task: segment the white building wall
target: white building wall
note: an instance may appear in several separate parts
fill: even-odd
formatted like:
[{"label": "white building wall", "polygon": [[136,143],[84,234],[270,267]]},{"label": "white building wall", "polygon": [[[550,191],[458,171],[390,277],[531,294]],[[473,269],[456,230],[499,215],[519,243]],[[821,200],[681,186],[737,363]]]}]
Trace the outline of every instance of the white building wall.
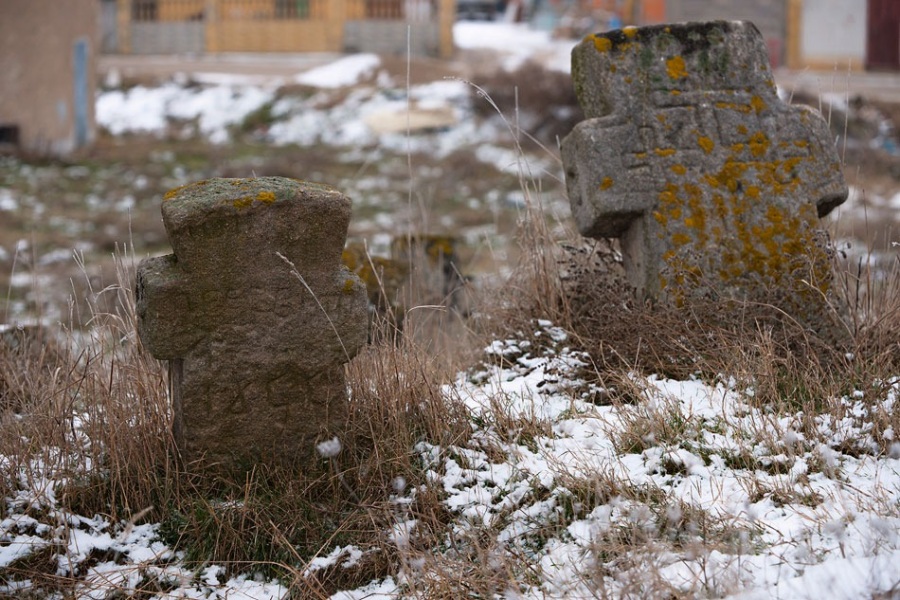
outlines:
[{"label": "white building wall", "polygon": [[848,64],[854,68],[861,68],[865,60],[867,0],[805,0],[802,7],[800,52],[802,65],[813,67],[846,69]]}]

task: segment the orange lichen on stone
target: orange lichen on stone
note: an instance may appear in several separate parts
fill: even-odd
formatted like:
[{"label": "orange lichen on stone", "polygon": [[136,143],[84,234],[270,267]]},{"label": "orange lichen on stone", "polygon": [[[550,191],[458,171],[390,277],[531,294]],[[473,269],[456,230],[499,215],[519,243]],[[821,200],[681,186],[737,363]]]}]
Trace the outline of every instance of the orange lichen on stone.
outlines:
[{"label": "orange lichen on stone", "polygon": [[687,234],[679,232],[674,234],[671,239],[674,246],[678,247],[679,246],[683,246],[691,242],[691,238]]},{"label": "orange lichen on stone", "polygon": [[601,190],[606,190],[613,186],[613,179],[609,177],[604,177],[599,186]]},{"label": "orange lichen on stone", "polygon": [[678,80],[688,76],[684,59],[680,56],[674,56],[666,61],[667,71],[669,77],[673,80]]},{"label": "orange lichen on stone", "polygon": [[680,164],[675,164],[677,165],[673,165],[669,168],[678,175],[685,175],[687,171],[686,167],[685,166]]},{"label": "orange lichen on stone", "polygon": [[674,155],[676,152],[676,148],[657,148],[653,150],[655,154],[661,157],[666,157]]},{"label": "orange lichen on stone", "polygon": [[208,180],[199,181],[183,185],[170,190],[165,193],[163,197],[164,201],[170,200],[176,197],[179,193],[188,188],[192,187],[201,186],[206,184]]},{"label": "orange lichen on stone", "polygon": [[698,136],[698,145],[703,149],[706,154],[710,154],[714,150],[715,146],[715,142],[711,138],[704,136]]},{"label": "orange lichen on stone", "polygon": [[168,191],[164,194],[163,199],[165,201],[173,199],[185,186],[179,186],[181,187],[174,188]]},{"label": "orange lichen on stone", "polygon": [[243,196],[238,198],[233,201],[233,206],[238,209],[244,209],[249,207],[252,205],[254,198],[251,196]]},{"label": "orange lichen on stone", "polygon": [[270,191],[261,191],[256,195],[256,200],[263,203],[269,204],[273,203],[276,199],[275,194]]},{"label": "orange lichen on stone", "polygon": [[746,104],[742,104],[730,102],[726,102],[720,101],[715,104],[716,107],[720,109],[734,110],[745,114],[749,114],[753,109],[752,105]]},{"label": "orange lichen on stone", "polygon": [[766,154],[770,146],[770,142],[768,136],[764,133],[760,131],[751,136],[749,143],[751,153],[754,157],[759,158]]},{"label": "orange lichen on stone", "polygon": [[612,48],[612,42],[607,38],[599,36],[595,34],[593,35],[589,35],[587,39],[591,39],[597,51],[603,53],[609,52]]},{"label": "orange lichen on stone", "polygon": [[634,26],[627,26],[622,29],[623,34],[630,39],[634,38],[637,33],[638,28]]},{"label": "orange lichen on stone", "polygon": [[757,114],[759,114],[768,107],[765,102],[759,95],[755,95],[751,98],[750,105]]},{"label": "orange lichen on stone", "polygon": [[348,295],[353,293],[356,288],[355,279],[351,277],[347,277],[344,282],[343,289],[343,293]]}]

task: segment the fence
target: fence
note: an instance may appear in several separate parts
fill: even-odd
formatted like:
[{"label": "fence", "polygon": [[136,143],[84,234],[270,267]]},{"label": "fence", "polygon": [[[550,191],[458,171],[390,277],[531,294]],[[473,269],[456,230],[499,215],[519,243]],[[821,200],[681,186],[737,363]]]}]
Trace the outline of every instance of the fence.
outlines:
[{"label": "fence", "polygon": [[366,51],[403,54],[409,46],[414,54],[448,57],[453,52],[452,27],[455,14],[455,0],[117,0],[116,32],[111,37],[117,41],[119,53],[146,54],[245,52],[321,52]]}]

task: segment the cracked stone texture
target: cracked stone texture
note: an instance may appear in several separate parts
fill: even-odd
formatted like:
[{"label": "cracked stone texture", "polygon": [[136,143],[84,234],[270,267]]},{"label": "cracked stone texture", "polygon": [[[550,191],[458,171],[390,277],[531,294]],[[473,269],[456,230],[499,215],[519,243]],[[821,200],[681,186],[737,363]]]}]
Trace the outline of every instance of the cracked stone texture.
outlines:
[{"label": "cracked stone texture", "polygon": [[[246,468],[258,461],[297,461],[312,456],[315,441],[340,428],[347,402],[343,365],[355,355],[367,338],[366,287],[340,263],[351,212],[350,200],[328,186],[276,177],[246,179],[210,179],[167,192],[162,203],[162,217],[174,254],[142,261],[138,267],[136,296],[140,338],[154,357],[169,361],[174,413],[174,436],[184,458],[231,468]],[[296,266],[297,276],[279,253]]]}]

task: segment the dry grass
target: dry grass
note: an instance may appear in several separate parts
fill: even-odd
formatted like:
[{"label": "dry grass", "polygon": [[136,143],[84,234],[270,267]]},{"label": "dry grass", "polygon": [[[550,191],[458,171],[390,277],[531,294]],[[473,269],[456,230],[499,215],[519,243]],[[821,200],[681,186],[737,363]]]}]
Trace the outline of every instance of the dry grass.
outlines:
[{"label": "dry grass", "polygon": [[[614,244],[579,246],[584,251],[562,252],[536,202],[521,217],[522,260],[512,277],[473,309],[480,318],[467,321],[439,304],[416,306],[406,314],[404,335],[382,335],[347,366],[352,401],[339,456],[299,468],[254,468],[240,482],[181,471],[174,457],[164,366],[148,356],[137,341],[131,292],[134,265],[127,254],[118,261],[118,284],[89,293],[90,303],[71,306],[74,321],[90,323],[85,332],[68,331],[54,344],[46,330],[5,332],[0,365],[2,495],[11,498],[23,485],[52,494],[50,473],[66,482],[54,492],[60,507],[78,514],[101,514],[118,523],[144,519],[161,523],[164,539],[186,552],[186,565],[223,564],[232,573],[260,570],[281,576],[300,597],[317,598],[391,574],[405,573],[408,593],[421,598],[490,597],[540,583],[542,575],[530,549],[499,544],[496,526],[447,535],[453,516],[442,501],[443,493],[426,478],[416,447],[421,441],[443,449],[471,447],[473,423],[466,409],[439,389],[472,358],[471,347],[528,326],[533,318],[549,319],[568,330],[571,340],[594,359],[588,374],[610,392],[601,401],[618,407],[623,427],[613,441],[619,454],[639,453],[656,446],[689,446],[702,454],[701,424],[665,402],[649,404],[635,374],[652,373],[717,380],[727,373],[751,404],[777,415],[796,415],[805,441],[787,449],[775,420],[742,426],[750,443],[788,456],[783,463],[764,463],[748,453],[724,456],[730,466],[775,474],[787,472],[795,455],[816,455],[817,417],[856,418],[861,401],[874,427],[867,438],[839,450],[850,455],[889,453],[887,430],[900,430],[900,417],[881,402],[900,362],[896,334],[900,310],[898,274],[842,273],[839,280],[850,307],[849,346],[839,348],[791,319],[774,319],[771,307],[730,303],[654,309],[626,300],[607,283],[619,277]],[[600,471],[589,478],[554,466],[558,490],[533,491],[532,502],[551,495],[561,503],[565,517],[528,534],[532,546],[560,535],[575,516],[612,502],[623,514],[591,549],[594,566],[579,575],[594,597],[687,597],[660,576],[650,557],[672,549],[699,557],[714,550],[736,557],[747,542],[746,533],[651,486],[635,486]],[[512,415],[500,395],[480,426],[497,436],[474,443],[499,461],[510,445],[539,450],[535,440],[553,435],[549,422]],[[72,590],[84,572],[58,574],[52,546],[14,563],[1,574],[7,580],[32,579],[37,593]],[[822,500],[791,485],[748,482],[750,496],[813,506]],[[311,559],[350,543],[368,551],[354,567],[305,571]],[[704,581],[699,573],[695,593],[721,592],[734,583]],[[660,467],[672,476],[684,472],[684,464],[669,458]],[[163,590],[167,584],[148,575],[141,585],[146,592]],[[415,535],[397,535],[397,524],[416,520]],[[811,467],[829,473],[827,456]],[[612,576],[620,581],[615,594],[605,588]],[[413,499],[403,505],[392,500],[401,494]]]},{"label": "dry grass", "polygon": [[[254,467],[239,481],[183,471],[175,458],[164,366],[147,355],[137,340],[132,289],[134,265],[129,254],[119,258],[116,284],[98,290],[87,284],[89,303],[71,305],[72,320],[90,327],[65,331],[57,342],[48,330],[6,331],[0,351],[0,493],[6,499],[25,487],[54,495],[60,508],[79,514],[100,514],[121,525],[142,520],[159,522],[164,539],[186,553],[186,565],[197,570],[210,563],[223,564],[231,573],[258,571],[279,575],[299,598],[317,598],[391,574],[404,574],[409,595],[422,598],[492,597],[540,584],[544,574],[534,558],[543,542],[562,535],[571,519],[604,505],[614,506],[620,516],[588,549],[594,566],[579,574],[591,597],[682,597],[721,594],[736,582],[709,580],[703,568],[689,593],[665,580],[656,557],[671,551],[702,557],[716,551],[736,558],[745,548],[748,533],[651,485],[634,486],[602,470],[587,476],[552,464],[557,488],[529,490],[531,503],[552,497],[561,507],[561,517],[530,532],[526,548],[498,543],[498,524],[453,532],[443,490],[427,477],[416,445],[426,443],[445,450],[474,447],[500,462],[511,445],[539,451],[536,439],[552,435],[551,424],[539,418],[512,416],[503,396],[498,395],[480,426],[496,434],[490,439],[472,439],[476,425],[462,404],[440,390],[486,341],[528,328],[536,318],[562,326],[594,362],[584,370],[607,394],[596,403],[614,404],[623,425],[613,440],[618,454],[636,454],[657,446],[690,445],[701,454],[701,421],[687,418],[670,402],[649,403],[638,380],[641,374],[723,381],[744,393],[750,407],[766,409],[774,418],[743,425],[747,442],[787,456],[783,463],[765,463],[747,451],[723,457],[734,468],[783,474],[797,455],[814,455],[820,436],[816,418],[855,419],[861,404],[874,428],[841,451],[847,454],[891,453],[889,431],[900,431],[900,414],[883,403],[888,386],[900,369],[900,272],[840,271],[837,282],[848,318],[838,309],[831,315],[847,334],[841,343],[792,319],[771,305],[728,302],[695,302],[681,308],[644,306],[625,295],[615,243],[578,243],[564,252],[540,204],[541,194],[524,172],[521,183],[528,202],[520,217],[520,261],[512,276],[494,289],[484,289],[463,311],[445,307],[454,291],[428,284],[427,256],[419,257],[403,306],[403,334],[396,335],[397,318],[375,319],[376,340],[347,366],[350,406],[338,456],[299,467]],[[0,571],[3,581],[32,579],[36,594],[73,591],[84,572],[59,574],[49,546]],[[351,568],[330,567],[307,574],[311,559],[350,544],[366,550],[364,558]],[[785,503],[818,503],[816,496],[800,497],[796,487],[771,485],[750,478],[751,496]],[[788,446],[774,416],[795,416],[804,439]],[[167,584],[148,575],[140,584],[146,594],[164,592]],[[686,465],[670,457],[660,463],[666,474],[682,474]],[[830,475],[827,456],[812,468]],[[397,526],[415,520],[414,535]],[[611,578],[619,581],[615,593],[605,588]]]},{"label": "dry grass", "polygon": [[[0,496],[12,499],[23,486],[56,498],[57,509],[83,515],[101,514],[115,524],[134,520],[160,522],[163,539],[186,552],[187,565],[224,564],[232,573],[258,569],[285,577],[302,597],[326,597],[336,589],[356,586],[393,571],[400,555],[387,535],[399,514],[390,497],[410,492],[416,501],[402,509],[416,515],[425,529],[440,530],[447,517],[433,491],[418,491],[425,482],[413,449],[418,441],[449,445],[465,443],[470,430],[464,410],[441,396],[439,386],[448,379],[448,360],[437,360],[452,350],[449,336],[428,338],[423,328],[435,332],[442,324],[423,319],[409,323],[407,336],[379,336],[383,341],[368,347],[347,367],[351,401],[338,456],[305,466],[269,468],[259,464],[239,480],[182,471],[172,439],[165,367],[143,349],[137,337],[132,286],[135,263],[128,254],[118,258],[118,284],[99,290],[89,289],[88,304],[71,304],[72,321],[89,323],[85,330],[65,330],[57,343],[48,329],[6,330],[0,349],[0,405],[2,422]],[[4,580],[32,579],[37,593],[70,589],[84,573],[57,574],[56,562],[39,559],[50,549],[15,562],[1,572]],[[368,551],[352,570],[335,568],[304,575],[304,565],[321,553],[350,543]],[[441,346],[427,350],[416,342],[417,337]],[[159,582],[147,581],[148,592]]]}]

